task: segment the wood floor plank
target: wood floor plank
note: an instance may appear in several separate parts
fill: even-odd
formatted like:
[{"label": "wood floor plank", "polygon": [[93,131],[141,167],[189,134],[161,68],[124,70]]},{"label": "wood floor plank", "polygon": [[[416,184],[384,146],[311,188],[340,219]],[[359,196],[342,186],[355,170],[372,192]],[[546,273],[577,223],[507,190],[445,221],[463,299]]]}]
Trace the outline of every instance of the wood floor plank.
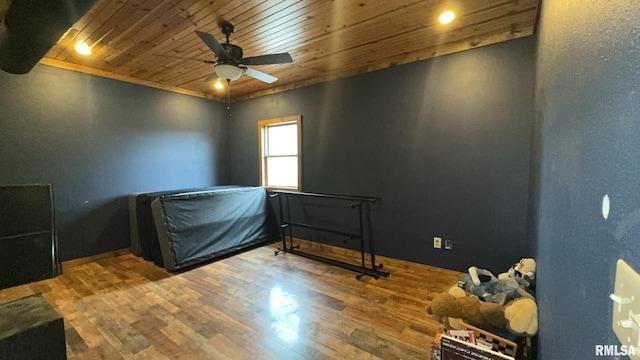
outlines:
[{"label": "wood floor plank", "polygon": [[[381,257],[377,258],[392,275],[376,280],[369,276],[357,281],[356,273],[292,254],[273,255],[279,243],[255,249],[211,263],[173,274],[125,251],[63,263],[63,274],[55,278],[0,291],[0,303],[39,293],[64,317],[68,359],[360,359],[427,359],[430,355],[430,344],[439,326],[425,311],[432,298],[464,275],[457,272]],[[303,250],[357,264],[360,259],[358,252],[303,242]]]}]

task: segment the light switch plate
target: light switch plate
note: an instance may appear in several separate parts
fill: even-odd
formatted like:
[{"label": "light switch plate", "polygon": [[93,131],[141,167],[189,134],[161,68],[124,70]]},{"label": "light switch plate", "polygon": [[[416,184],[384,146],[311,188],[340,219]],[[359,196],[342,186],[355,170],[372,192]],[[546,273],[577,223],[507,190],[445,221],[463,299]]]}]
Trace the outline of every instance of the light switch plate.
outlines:
[{"label": "light switch plate", "polygon": [[[624,260],[618,259],[616,267],[615,285],[614,292],[610,297],[613,301],[613,311],[612,324],[613,330],[622,345],[631,346],[640,350],[640,277]],[[640,352],[636,355],[630,355],[630,359],[640,359]]]}]

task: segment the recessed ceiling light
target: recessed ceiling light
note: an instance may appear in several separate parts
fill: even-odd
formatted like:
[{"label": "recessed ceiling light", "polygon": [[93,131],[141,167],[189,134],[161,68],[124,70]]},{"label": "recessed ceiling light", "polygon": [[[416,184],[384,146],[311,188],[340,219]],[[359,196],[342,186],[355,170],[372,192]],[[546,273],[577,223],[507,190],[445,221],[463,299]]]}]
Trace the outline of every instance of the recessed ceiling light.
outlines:
[{"label": "recessed ceiling light", "polygon": [[439,18],[440,23],[445,24],[447,24],[453,21],[455,17],[455,13],[454,12],[449,10],[442,13]]},{"label": "recessed ceiling light", "polygon": [[112,28],[99,39],[94,43],[90,47],[86,42],[86,40],[77,42],[74,48],[75,51],[84,56],[87,56],[92,54],[92,49],[114,30],[116,28]]},{"label": "recessed ceiling light", "polygon": [[81,41],[79,41],[74,47],[75,51],[82,55],[87,56],[92,54],[92,50],[85,42]]}]

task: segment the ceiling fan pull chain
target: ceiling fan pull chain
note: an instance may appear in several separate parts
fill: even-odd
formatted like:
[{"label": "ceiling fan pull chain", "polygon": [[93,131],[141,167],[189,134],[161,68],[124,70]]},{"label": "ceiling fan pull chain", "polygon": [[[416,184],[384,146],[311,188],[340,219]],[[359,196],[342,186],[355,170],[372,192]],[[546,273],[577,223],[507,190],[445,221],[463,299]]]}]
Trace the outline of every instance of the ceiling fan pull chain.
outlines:
[{"label": "ceiling fan pull chain", "polygon": [[227,90],[228,100],[227,107],[229,117],[231,115],[230,108],[230,82],[231,81],[227,80]]}]

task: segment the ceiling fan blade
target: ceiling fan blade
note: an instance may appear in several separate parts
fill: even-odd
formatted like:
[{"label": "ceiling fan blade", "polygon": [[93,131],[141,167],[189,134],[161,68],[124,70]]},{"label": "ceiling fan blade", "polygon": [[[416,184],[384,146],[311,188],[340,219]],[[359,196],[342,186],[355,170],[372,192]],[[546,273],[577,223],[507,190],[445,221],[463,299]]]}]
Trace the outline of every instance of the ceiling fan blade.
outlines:
[{"label": "ceiling fan blade", "polygon": [[244,58],[240,61],[241,64],[252,65],[260,65],[277,64],[290,63],[294,61],[289,53],[278,53],[280,54],[275,54],[256,56],[252,57]]},{"label": "ceiling fan blade", "polygon": [[217,58],[222,57],[228,57],[227,53],[220,43],[215,39],[215,37],[210,34],[199,31],[195,31],[202,41],[213,51]]},{"label": "ceiling fan blade", "polygon": [[220,78],[218,74],[215,72],[213,73],[205,79],[205,82],[209,82],[214,81]]},{"label": "ceiling fan blade", "polygon": [[192,58],[181,57],[177,56],[161,54],[152,54],[155,56],[159,56],[177,59],[184,60],[194,61],[201,62],[207,64],[215,64],[218,62],[211,60],[207,60]]},{"label": "ceiling fan blade", "polygon": [[256,79],[267,83],[272,83],[279,79],[275,77],[265,73],[249,68],[243,68],[243,72],[247,75]]}]

